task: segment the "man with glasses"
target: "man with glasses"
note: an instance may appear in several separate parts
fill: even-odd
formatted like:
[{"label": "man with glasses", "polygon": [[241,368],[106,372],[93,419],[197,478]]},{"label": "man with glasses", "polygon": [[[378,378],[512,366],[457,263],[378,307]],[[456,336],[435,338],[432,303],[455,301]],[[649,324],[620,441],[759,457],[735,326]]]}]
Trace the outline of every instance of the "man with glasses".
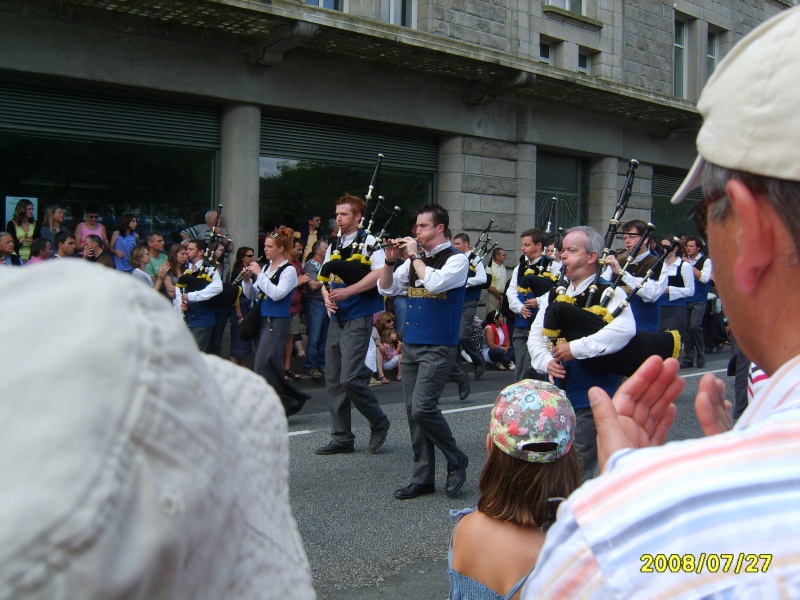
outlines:
[{"label": "man with glasses", "polygon": [[[642,282],[642,287],[632,299],[630,304],[636,323],[637,330],[657,332],[659,327],[660,319],[660,299],[667,286],[666,272],[662,273],[661,265],[651,277],[645,280],[648,271],[657,260],[649,251],[649,236],[641,243],[639,251],[635,256],[631,256],[633,251],[644,235],[647,225],[643,220],[633,220],[623,224],[623,242],[631,261],[621,280],[621,285],[627,294]],[[607,267],[603,275],[606,280],[613,281],[623,269],[615,256],[609,255],[606,260]]]},{"label": "man with glasses", "polygon": [[684,360],[681,364],[682,368],[692,368],[696,356],[696,364],[699,369],[705,366],[705,349],[703,329],[703,319],[705,312],[712,275],[712,264],[710,259],[701,252],[702,242],[699,237],[693,236],[686,239],[686,254],[683,258],[683,262],[691,266],[695,282],[695,290],[693,295],[687,299],[686,304],[687,318],[687,333],[684,340]]},{"label": "man with glasses", "polygon": [[[447,477],[444,489],[447,495],[455,495],[465,483],[469,458],[457,445],[450,427],[439,407],[438,402],[456,357],[461,323],[461,311],[469,269],[468,258],[452,246],[446,236],[450,216],[440,205],[419,207],[416,222],[416,238],[408,237],[392,241],[392,246],[386,248],[386,265],[379,279],[379,291],[386,296],[396,295],[403,287],[409,291],[408,323],[404,331],[402,362],[403,389],[414,457],[414,466],[411,483],[395,491],[394,497],[401,500],[412,499],[435,492],[435,461],[436,449],[442,452],[447,462]],[[403,264],[395,270],[394,265],[401,260]]]},{"label": "man with glasses", "polygon": [[696,107],[705,120],[697,136],[698,159],[671,202],[678,203],[702,183],[704,198],[694,213],[701,233],[713,248],[715,279],[732,329],[745,354],[772,377],[733,427],[722,381],[707,373],[700,381],[695,407],[705,438],[672,442],[661,447],[677,412],[673,402],[683,388],[676,360],[651,357],[620,389],[613,400],[595,388],[589,396],[595,416],[603,475],[559,505],[557,521],[549,531],[534,571],[521,592],[522,600],[576,597],[589,598],[800,598],[800,575],[797,540],[800,536],[800,336],[800,149],[800,95],[796,92],[800,74],[800,8],[786,9],[743,38],[720,63],[704,89]]}]

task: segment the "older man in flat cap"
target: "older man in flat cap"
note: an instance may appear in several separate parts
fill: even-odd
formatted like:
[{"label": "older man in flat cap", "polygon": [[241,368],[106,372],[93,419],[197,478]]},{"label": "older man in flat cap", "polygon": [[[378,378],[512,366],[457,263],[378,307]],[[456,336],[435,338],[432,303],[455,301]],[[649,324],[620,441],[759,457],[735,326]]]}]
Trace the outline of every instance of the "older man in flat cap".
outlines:
[{"label": "older man in flat cap", "polygon": [[731,326],[744,352],[771,376],[770,383],[759,392],[733,428],[722,382],[709,373],[702,378],[695,408],[706,438],[661,445],[675,417],[674,399],[683,387],[676,360],[651,357],[612,399],[595,387],[590,393],[604,475],[581,488],[562,505],[532,575],[522,593],[522,598],[800,598],[800,335],[800,108],[800,8],[791,8],[757,28],[735,46],[706,85],[697,107],[705,121],[697,137],[698,159],[672,202],[677,204],[700,183],[705,197],[692,213],[702,233],[706,230],[715,261],[715,279]]}]

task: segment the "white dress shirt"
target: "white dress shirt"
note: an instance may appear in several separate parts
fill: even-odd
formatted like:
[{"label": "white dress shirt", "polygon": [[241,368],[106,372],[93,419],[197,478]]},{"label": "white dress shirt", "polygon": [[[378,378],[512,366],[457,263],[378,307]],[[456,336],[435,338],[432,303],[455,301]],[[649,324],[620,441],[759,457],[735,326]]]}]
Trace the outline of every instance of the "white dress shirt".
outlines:
[{"label": "white dress shirt", "polygon": [[[626,346],[636,332],[635,320],[629,306],[617,317],[594,334],[570,342],[570,351],[577,360],[615,353]],[[539,310],[532,324],[527,343],[532,366],[538,373],[547,374],[547,365],[553,358],[548,346],[548,339],[541,334],[550,293],[538,297]],[[576,286],[570,283],[565,294],[574,298],[587,289],[595,277],[591,276],[582,281]],[[625,300],[626,295],[621,289],[617,288],[607,308],[610,313]]]}]

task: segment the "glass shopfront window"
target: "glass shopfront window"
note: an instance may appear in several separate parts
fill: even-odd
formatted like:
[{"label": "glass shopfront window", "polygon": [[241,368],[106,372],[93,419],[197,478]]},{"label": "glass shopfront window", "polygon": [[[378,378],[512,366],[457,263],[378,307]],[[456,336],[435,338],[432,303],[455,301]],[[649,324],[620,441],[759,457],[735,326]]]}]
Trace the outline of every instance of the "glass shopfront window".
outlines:
[{"label": "glass shopfront window", "polygon": [[[374,166],[360,166],[305,160],[294,160],[268,156],[262,156],[260,160],[260,210],[259,221],[263,233],[280,224],[296,228],[305,223],[310,214],[319,214],[322,218],[322,229],[325,234],[335,233],[332,221],[334,216],[336,200],[345,193],[365,198]],[[385,197],[372,229],[373,234],[380,231],[395,205],[401,209],[390,236],[409,235],[411,226],[416,222],[416,211],[419,206],[432,203],[434,198],[434,173],[404,171],[388,169],[384,166],[373,194],[373,201],[366,211],[365,226],[371,216],[378,196]]]},{"label": "glass shopfront window", "polygon": [[180,240],[179,230],[204,221],[203,213],[213,206],[215,178],[215,151],[101,141],[44,138],[0,133],[0,195],[37,198],[39,210],[36,219],[41,220],[48,205],[59,204],[64,209],[67,227],[73,230],[83,219],[86,205],[99,206],[101,219],[110,236],[123,213],[130,212],[137,216],[138,224],[137,230],[141,240],[151,231],[160,231],[168,243]]}]

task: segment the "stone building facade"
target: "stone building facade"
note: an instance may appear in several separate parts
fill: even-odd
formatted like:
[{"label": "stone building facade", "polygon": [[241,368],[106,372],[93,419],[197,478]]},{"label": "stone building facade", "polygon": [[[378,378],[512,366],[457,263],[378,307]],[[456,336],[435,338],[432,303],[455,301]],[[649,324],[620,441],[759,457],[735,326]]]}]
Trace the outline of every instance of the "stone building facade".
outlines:
[{"label": "stone building facade", "polygon": [[700,123],[694,104],[711,70],[743,35],[772,15],[792,7],[794,0],[397,0],[211,0],[147,2],[143,0],[0,0],[0,191],[8,198],[34,196],[42,204],[57,202],[70,206],[77,222],[86,203],[98,203],[110,222],[124,210],[137,210],[152,229],[176,229],[192,220],[188,213],[224,203],[226,224],[237,243],[254,245],[264,221],[278,210],[333,214],[333,198],[345,189],[363,196],[376,152],[383,152],[387,202],[398,201],[407,215],[424,202],[438,202],[450,210],[452,231],[478,232],[493,217],[493,239],[514,253],[522,230],[542,224],[549,197],[559,199],[555,226],[591,224],[605,231],[632,157],[640,161],[626,218],[661,218],[658,228],[680,229],[685,221],[666,210],[665,199],[695,157],[694,138]]}]

